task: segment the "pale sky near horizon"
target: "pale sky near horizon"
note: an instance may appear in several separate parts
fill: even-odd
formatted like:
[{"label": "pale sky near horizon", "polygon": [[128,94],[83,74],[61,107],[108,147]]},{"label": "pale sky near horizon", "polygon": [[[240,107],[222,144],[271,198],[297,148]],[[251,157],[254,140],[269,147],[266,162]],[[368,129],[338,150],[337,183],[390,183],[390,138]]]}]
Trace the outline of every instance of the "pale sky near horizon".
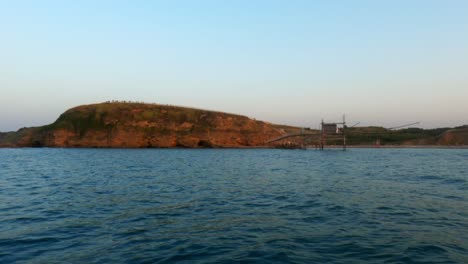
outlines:
[{"label": "pale sky near horizon", "polygon": [[468,1],[358,1],[275,1],[271,0],[217,1],[70,1],[0,1],[0,132],[51,123],[65,110],[74,106],[111,100],[133,100],[187,106],[242,114],[257,119],[277,123],[311,127],[317,127],[322,117],[328,121],[339,120],[344,112],[350,124],[359,121],[363,125],[393,126],[419,121],[424,128],[468,125]]}]

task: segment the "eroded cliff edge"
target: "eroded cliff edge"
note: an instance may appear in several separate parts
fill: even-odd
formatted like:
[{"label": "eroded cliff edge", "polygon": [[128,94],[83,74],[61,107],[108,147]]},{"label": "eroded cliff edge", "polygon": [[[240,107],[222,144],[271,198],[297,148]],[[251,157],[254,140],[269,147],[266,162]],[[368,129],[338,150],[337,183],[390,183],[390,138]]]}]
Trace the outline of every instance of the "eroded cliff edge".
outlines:
[{"label": "eroded cliff edge", "polygon": [[79,106],[65,111],[54,123],[42,127],[30,128],[23,128],[16,132],[0,133],[0,146],[7,147],[120,147],[128,148],[169,147],[185,147],[189,148],[208,147],[233,147],[264,146],[268,140],[281,136],[287,133],[283,127],[251,119],[245,116],[183,107],[154,104],[108,102],[104,103]]},{"label": "eroded cliff edge", "polygon": [[[316,130],[273,124],[256,120],[240,115],[184,107],[153,104],[118,102],[107,102],[105,103],[77,106],[66,111],[52,124],[40,127],[24,128],[14,132],[0,133],[0,147],[84,147],[129,148],[163,148],[182,147],[189,148],[230,147],[234,148],[251,147],[297,147],[303,144],[302,137],[290,137],[272,144],[267,143],[273,139],[289,134],[315,133],[315,137],[308,137],[306,143],[310,146],[318,143],[320,132]],[[397,130],[392,130],[381,127],[355,127],[347,129],[347,141],[349,145],[363,146],[371,146],[377,142],[384,146],[468,146],[468,125],[452,128],[439,128],[431,129],[409,128]],[[341,144],[328,139],[327,145]]]}]

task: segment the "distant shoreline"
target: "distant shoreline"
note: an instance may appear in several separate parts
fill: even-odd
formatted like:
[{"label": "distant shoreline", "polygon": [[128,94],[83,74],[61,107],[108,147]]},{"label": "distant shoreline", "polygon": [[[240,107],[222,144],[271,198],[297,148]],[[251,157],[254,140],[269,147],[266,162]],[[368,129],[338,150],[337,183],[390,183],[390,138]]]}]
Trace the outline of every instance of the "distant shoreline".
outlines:
[{"label": "distant shoreline", "polygon": [[[435,145],[382,145],[378,146],[372,145],[347,145],[346,148],[370,148],[374,149],[385,148],[410,148],[415,149],[419,148],[424,149],[468,149],[468,145],[463,145],[453,146],[447,145],[449,146]],[[335,145],[331,145],[329,146],[325,146],[325,149],[329,148],[336,149],[342,149],[343,147],[344,146]]]},{"label": "distant shoreline", "polygon": [[[218,150],[225,149],[284,149],[297,150],[301,148],[281,148],[269,146],[252,146],[230,147],[223,147],[201,148],[195,148],[173,147],[154,147],[150,148],[138,147],[27,147],[5,146],[0,146],[0,149],[39,149],[43,148],[58,149],[136,149],[162,149],[195,150],[203,150],[214,149]],[[369,145],[347,145],[346,148],[349,149],[468,149],[468,145],[451,146],[431,145],[383,145],[379,146]],[[324,149],[339,149],[341,150],[344,146],[334,145],[324,146]],[[307,147],[307,150],[318,150],[317,148],[313,147]]]},{"label": "distant shoreline", "polygon": [[[326,143],[325,148],[341,148],[340,144],[344,135],[339,133],[336,127],[322,136],[319,130],[282,125],[261,121],[240,115],[178,106],[132,102],[108,102],[77,106],[63,112],[54,123],[38,127],[22,128],[15,132],[0,133],[0,147],[18,147],[129,148],[245,148],[297,148],[308,145],[310,149],[316,148],[315,144]],[[468,124],[453,128],[441,128],[431,129],[411,128],[395,130],[372,126],[364,127],[350,127],[346,129],[346,141],[350,148],[454,148],[463,149],[468,148]],[[376,142],[388,145],[375,146]],[[334,146],[327,144],[339,144]]]}]

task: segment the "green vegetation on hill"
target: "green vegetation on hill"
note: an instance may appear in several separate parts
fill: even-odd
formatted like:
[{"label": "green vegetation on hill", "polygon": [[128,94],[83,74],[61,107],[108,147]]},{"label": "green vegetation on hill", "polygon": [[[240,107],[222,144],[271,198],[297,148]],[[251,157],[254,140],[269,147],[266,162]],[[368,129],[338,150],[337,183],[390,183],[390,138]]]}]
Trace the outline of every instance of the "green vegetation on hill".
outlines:
[{"label": "green vegetation on hill", "polygon": [[221,116],[228,116],[246,119],[248,117],[233,114],[183,107],[167,105],[119,102],[107,102],[105,103],[80,106],[71,109],[62,114],[53,124],[43,127],[42,130],[59,129],[68,129],[72,130],[83,137],[89,129],[98,130],[110,130],[115,127],[121,125],[128,125],[134,122],[155,122],[161,124],[181,124],[185,122],[197,123],[197,129],[207,129],[215,118]]},{"label": "green vegetation on hill", "polygon": [[[347,129],[347,142],[351,145],[374,144],[378,141],[383,145],[432,145],[445,144],[440,140],[448,133],[467,133],[462,131],[465,126],[454,128],[448,128],[423,129],[419,128],[408,128],[396,130],[390,130],[380,127],[366,127],[362,128],[360,127]],[[466,140],[464,144],[468,144]]]},{"label": "green vegetation on hill", "polygon": [[[6,147],[23,146],[67,146],[124,147],[171,147],[175,146],[192,147],[227,146],[231,147],[244,146],[266,146],[270,140],[291,134],[304,134],[319,135],[319,131],[284,125],[277,125],[254,120],[244,116],[213,111],[169,105],[149,104],[130,102],[107,102],[98,104],[84,105],[72,108],[65,112],[52,124],[35,128],[23,128],[16,132],[0,133],[0,146]],[[359,127],[347,128],[347,144],[352,145],[371,145],[379,142],[383,145],[468,145],[468,125],[454,128],[444,128],[430,129],[410,128],[395,130],[389,130],[382,127]],[[330,137],[326,144],[340,144],[339,139],[334,139]],[[298,139],[288,138],[282,143],[289,142],[295,144]],[[307,144],[312,144],[318,139],[308,138]]]},{"label": "green vegetation on hill", "polygon": [[407,129],[394,131],[383,128],[376,128],[371,130],[362,128],[353,128],[348,131],[347,136],[348,134],[347,140],[350,145],[369,144],[374,144],[378,140],[380,140],[381,144],[401,144],[407,141],[428,139],[432,137],[430,134],[422,129]]},{"label": "green vegetation on hill", "polygon": [[61,114],[54,123],[34,129],[26,129],[27,133],[0,134],[0,146],[66,146],[81,147],[85,146],[94,147],[171,147],[175,146],[188,147],[200,147],[217,146],[221,147],[254,146],[264,145],[265,140],[274,137],[279,136],[284,132],[270,124],[239,115],[213,111],[191,108],[167,105],[126,102],[107,102],[98,104],[84,105],[72,108]]},{"label": "green vegetation on hill", "polygon": [[[405,146],[428,145],[455,146],[464,145],[468,145],[468,126],[460,126],[455,128],[440,128],[432,129],[408,128],[396,130],[388,129],[381,127],[355,127],[346,129],[346,140],[348,145],[373,145],[377,144],[384,145],[401,145]],[[303,144],[310,145],[316,145],[320,144],[321,135],[319,130],[304,130],[292,127],[286,130],[293,136],[284,137],[280,140],[274,141],[276,146],[299,147]],[[341,134],[325,135],[326,145],[340,145],[344,142]]]}]

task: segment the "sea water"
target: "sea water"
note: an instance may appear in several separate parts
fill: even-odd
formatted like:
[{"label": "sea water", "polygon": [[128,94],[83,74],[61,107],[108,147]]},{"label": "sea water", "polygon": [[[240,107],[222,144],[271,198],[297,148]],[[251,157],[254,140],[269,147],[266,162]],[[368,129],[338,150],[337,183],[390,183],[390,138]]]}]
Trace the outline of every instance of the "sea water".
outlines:
[{"label": "sea water", "polygon": [[351,149],[347,151],[331,150],[217,149],[0,149],[0,263],[282,263],[468,263],[468,150],[444,149]]}]

